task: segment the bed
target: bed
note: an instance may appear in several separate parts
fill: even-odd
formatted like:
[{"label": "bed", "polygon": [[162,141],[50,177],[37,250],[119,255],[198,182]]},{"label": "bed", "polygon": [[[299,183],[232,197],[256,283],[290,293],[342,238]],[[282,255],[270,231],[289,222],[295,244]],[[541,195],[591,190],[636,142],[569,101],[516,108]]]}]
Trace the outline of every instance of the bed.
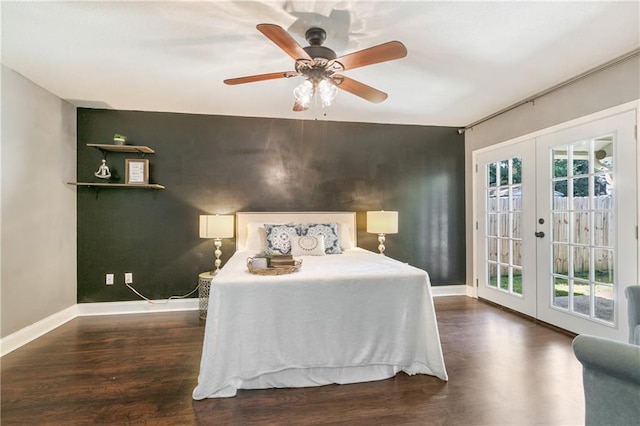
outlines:
[{"label": "bed", "polygon": [[[424,271],[393,259],[357,247],[355,212],[331,212],[327,213],[236,213],[236,252],[212,280],[198,384],[193,393],[194,400],[235,396],[238,389],[256,389],[315,386],[373,381],[392,377],[399,372],[434,375],[444,381],[448,380],[441,348],[428,274]],[[298,271],[290,274],[270,276],[251,274],[245,262],[263,248],[264,238],[261,224],[336,224],[341,254],[295,256],[303,263]],[[310,230],[316,225],[300,225]]]}]

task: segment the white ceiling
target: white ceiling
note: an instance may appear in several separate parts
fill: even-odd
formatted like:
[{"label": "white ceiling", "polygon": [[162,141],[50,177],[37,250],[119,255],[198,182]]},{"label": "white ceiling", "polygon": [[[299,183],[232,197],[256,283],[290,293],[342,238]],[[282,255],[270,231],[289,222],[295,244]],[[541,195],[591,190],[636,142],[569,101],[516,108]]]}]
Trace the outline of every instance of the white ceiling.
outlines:
[{"label": "white ceiling", "polygon": [[[79,106],[133,110],[388,123],[463,126],[640,46],[639,2],[588,1],[579,2],[383,1],[280,1],[138,2],[60,2],[2,1],[2,63],[53,93]],[[301,81],[300,77],[229,86],[223,84],[223,79],[257,74],[293,70],[293,60],[255,29],[258,23],[275,23],[288,30],[297,42],[305,47],[304,31],[311,26],[322,26],[329,35],[324,45],[335,50],[338,56],[392,40],[403,41],[409,53],[406,58],[347,71],[345,75],[390,94],[385,103],[373,104],[342,91],[329,109],[313,108],[305,112],[293,112],[292,90]]]}]

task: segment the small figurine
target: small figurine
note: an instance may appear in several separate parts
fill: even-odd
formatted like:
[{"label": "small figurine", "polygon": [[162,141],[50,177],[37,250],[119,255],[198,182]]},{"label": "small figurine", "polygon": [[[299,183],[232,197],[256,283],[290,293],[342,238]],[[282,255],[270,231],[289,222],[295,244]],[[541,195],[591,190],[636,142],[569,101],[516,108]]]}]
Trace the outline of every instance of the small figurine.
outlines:
[{"label": "small figurine", "polygon": [[101,179],[109,179],[111,176],[110,170],[106,163],[106,159],[103,159],[99,169],[93,174],[97,177]]}]

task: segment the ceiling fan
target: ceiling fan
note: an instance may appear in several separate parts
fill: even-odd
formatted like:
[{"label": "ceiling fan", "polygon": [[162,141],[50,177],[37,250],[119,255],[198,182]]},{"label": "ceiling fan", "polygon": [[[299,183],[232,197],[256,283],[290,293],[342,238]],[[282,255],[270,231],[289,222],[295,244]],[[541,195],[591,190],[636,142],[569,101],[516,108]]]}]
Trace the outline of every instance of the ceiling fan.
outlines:
[{"label": "ceiling fan", "polygon": [[339,73],[352,69],[405,57],[408,53],[405,47],[400,41],[392,41],[342,56],[338,58],[334,51],[322,45],[326,38],[326,32],[322,28],[314,27],[307,30],[305,36],[309,46],[303,48],[280,26],[272,24],[258,24],[257,29],[295,60],[295,71],[276,72],[229,79],[223,80],[227,85],[234,85],[283,78],[302,76],[306,78],[294,91],[295,101],[293,111],[302,111],[308,109],[314,96],[318,97],[324,106],[329,106],[337,94],[339,88],[373,103],[379,103],[385,100],[388,95],[381,91],[345,76]]}]

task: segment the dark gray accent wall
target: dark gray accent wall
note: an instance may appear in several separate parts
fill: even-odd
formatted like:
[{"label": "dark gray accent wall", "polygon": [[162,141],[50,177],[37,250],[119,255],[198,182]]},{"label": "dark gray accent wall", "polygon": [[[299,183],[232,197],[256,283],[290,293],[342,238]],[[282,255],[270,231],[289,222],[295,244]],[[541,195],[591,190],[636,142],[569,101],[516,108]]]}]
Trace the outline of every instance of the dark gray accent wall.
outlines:
[{"label": "dark gray accent wall", "polygon": [[[464,138],[451,127],[368,124],[104,110],[78,109],[78,181],[99,182],[94,176],[103,154],[86,143],[111,143],[114,132],[127,135],[131,144],[150,146],[157,153],[144,156],[150,160],[150,181],[167,186],[165,190],[78,188],[78,303],[140,299],[123,285],[125,271],[134,273],[134,287],[153,300],[186,293],[196,287],[199,273],[213,269],[213,242],[198,237],[198,215],[203,214],[228,214],[240,211],[358,211],[358,246],[376,251],[378,236],[366,233],[366,210],[399,210],[399,234],[387,236],[387,255],[429,271],[433,285],[463,284],[465,280],[465,261]],[[125,158],[139,158],[137,154],[107,153],[107,161],[115,181],[124,181]],[[229,258],[235,247],[235,239],[223,240],[223,261]],[[105,286],[105,273],[116,273],[116,285]]]}]

